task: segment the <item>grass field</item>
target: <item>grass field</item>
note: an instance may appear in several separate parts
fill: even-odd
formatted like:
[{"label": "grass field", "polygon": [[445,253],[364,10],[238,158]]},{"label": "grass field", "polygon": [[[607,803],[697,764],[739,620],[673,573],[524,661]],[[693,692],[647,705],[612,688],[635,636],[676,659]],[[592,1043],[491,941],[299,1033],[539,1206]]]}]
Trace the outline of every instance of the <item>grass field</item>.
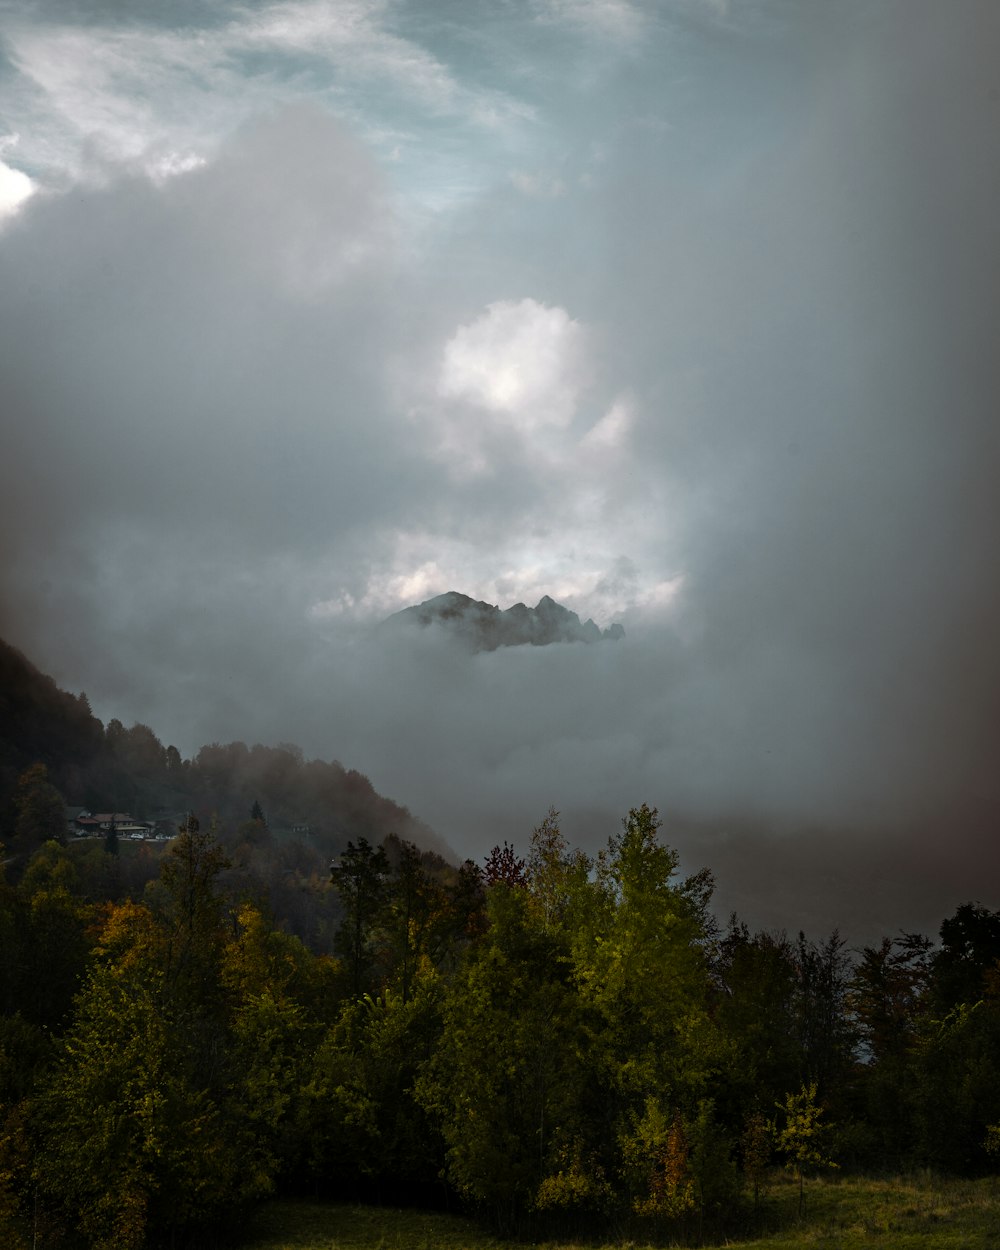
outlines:
[{"label": "grass field", "polygon": [[[880,1180],[843,1178],[811,1181],[807,1185],[805,1215],[798,1219],[798,1185],[782,1175],[775,1177],[763,1205],[758,1233],[744,1239],[706,1240],[703,1245],[740,1247],[744,1250],[785,1250],[789,1247],[819,1247],[835,1250],[1000,1250],[1000,1178],[977,1181],[945,1181],[928,1176]],[[510,1243],[495,1238],[476,1224],[457,1215],[334,1204],[274,1201],[261,1211],[245,1250],[526,1250],[526,1243]],[[598,1250],[598,1243],[550,1241],[544,1250]],[[644,1250],[646,1242],[623,1241],[605,1244],[604,1250]],[[672,1242],[666,1237],[659,1245],[697,1244]]]}]

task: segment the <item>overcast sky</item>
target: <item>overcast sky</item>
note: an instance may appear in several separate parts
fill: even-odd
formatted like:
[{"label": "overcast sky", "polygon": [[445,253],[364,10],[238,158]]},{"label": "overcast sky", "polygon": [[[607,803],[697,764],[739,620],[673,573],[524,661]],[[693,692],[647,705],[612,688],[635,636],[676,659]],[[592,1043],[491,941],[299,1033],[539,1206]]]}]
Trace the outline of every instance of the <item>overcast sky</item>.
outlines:
[{"label": "overcast sky", "polygon": [[[306,0],[233,3],[0,0],[0,633],[70,690],[86,690],[98,716],[145,722],[188,755],[209,740],[287,741],[359,769],[467,856],[526,836],[554,804],[572,841],[596,848],[633,804],[658,804],[686,868],[714,867],[722,910],[737,905],[751,920],[870,937],[902,927],[930,929],[967,898],[1000,908],[1000,5],[990,0]],[[548,594],[602,626],[623,622],[624,642],[457,654],[435,635],[373,642],[370,627],[388,613],[451,588],[505,607]]]}]

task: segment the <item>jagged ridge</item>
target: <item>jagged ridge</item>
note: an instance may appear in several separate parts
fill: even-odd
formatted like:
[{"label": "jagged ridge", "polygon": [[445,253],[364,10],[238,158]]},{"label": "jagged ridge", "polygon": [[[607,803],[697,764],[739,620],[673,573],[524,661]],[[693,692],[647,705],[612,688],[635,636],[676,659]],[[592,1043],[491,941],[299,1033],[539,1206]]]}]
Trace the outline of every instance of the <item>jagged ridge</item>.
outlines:
[{"label": "jagged ridge", "polygon": [[506,610],[455,591],[449,591],[420,604],[406,608],[390,617],[385,624],[392,626],[441,624],[452,630],[475,650],[493,650],[505,646],[530,645],[539,646],[562,642],[596,642],[624,638],[624,627],[616,623],[602,631],[589,617],[583,624],[576,613],[557,603],[547,594],[532,609],[520,601]]}]

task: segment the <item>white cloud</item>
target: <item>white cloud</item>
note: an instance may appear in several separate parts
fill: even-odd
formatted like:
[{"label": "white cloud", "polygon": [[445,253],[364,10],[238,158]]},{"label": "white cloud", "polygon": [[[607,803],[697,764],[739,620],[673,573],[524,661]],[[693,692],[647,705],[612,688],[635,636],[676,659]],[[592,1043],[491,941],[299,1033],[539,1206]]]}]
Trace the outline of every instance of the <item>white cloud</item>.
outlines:
[{"label": "white cloud", "polygon": [[625,445],[632,422],[632,412],[627,402],[619,398],[604,415],[587,433],[581,441],[581,448],[586,455],[604,457],[607,453],[621,448]]},{"label": "white cloud", "polygon": [[[36,189],[34,181],[22,171],[7,164],[4,160],[0,159],[0,225],[7,218],[12,217],[34,193]],[[14,135],[0,141],[0,155],[18,143],[18,136]]]},{"label": "white cloud", "polygon": [[[319,621],[357,620],[368,621],[384,618],[404,607],[420,602],[460,585],[461,573],[455,568],[444,568],[434,559],[428,559],[406,570],[406,556],[399,550],[392,569],[373,571],[361,593],[357,595],[343,591],[330,598],[316,602],[309,608],[309,617]],[[404,549],[410,546],[407,535],[399,535],[399,546]]]},{"label": "white cloud", "polygon": [[[491,132],[521,125],[532,113],[525,104],[494,88],[463,82],[433,53],[391,29],[392,10],[379,0],[290,0],[284,3],[231,9],[232,19],[212,26],[153,27],[139,23],[72,25],[21,16],[5,30],[5,51],[20,75],[5,96],[6,111],[29,139],[33,164],[49,167],[54,181],[76,180],[105,181],[108,165],[131,164],[160,179],[213,155],[220,142],[250,118],[298,101],[323,102],[378,147],[386,122],[403,106],[414,127],[446,117]],[[383,114],[365,107],[377,99]]]},{"label": "white cloud", "polygon": [[507,420],[514,428],[526,433],[549,426],[564,427],[572,420],[582,382],[582,328],[563,308],[546,306],[527,297],[519,301],[498,301],[489,305],[484,314],[471,323],[459,327],[445,346],[438,387],[440,397],[467,401]]},{"label": "white cloud", "polygon": [[447,68],[429,52],[387,30],[385,23],[387,5],[381,0],[293,0],[264,8],[241,29],[235,25],[232,32],[234,40],[326,59],[340,72],[362,79],[380,78],[394,83],[435,111],[451,113],[462,90]]},{"label": "white cloud", "polygon": [[204,166],[208,163],[204,157],[190,153],[186,154],[171,151],[158,158],[150,161],[147,167],[149,175],[154,182],[163,182],[178,175],[191,172]]}]

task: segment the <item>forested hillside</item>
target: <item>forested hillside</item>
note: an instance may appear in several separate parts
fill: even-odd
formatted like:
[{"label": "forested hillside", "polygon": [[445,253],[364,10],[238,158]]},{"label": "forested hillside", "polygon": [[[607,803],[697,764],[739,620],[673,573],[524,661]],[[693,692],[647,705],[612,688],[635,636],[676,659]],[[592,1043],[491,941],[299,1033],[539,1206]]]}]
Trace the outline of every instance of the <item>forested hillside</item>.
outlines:
[{"label": "forested hillside", "polygon": [[[353,837],[378,843],[395,836],[433,852],[448,852],[434,832],[400,805],[378,794],[366,776],[335,761],[307,760],[296,745],[209,744],[188,760],[172,745],[164,746],[150,726],[111,720],[106,727],[92,714],[86,696],[64,692],[19,652],[0,641],[0,843],[4,844],[8,876],[16,881],[34,852],[48,839],[67,840],[67,809],[124,813],[174,834],[191,814],[224,843],[233,861],[231,871],[292,930],[316,946],[329,936],[330,921],[320,884],[326,885],[328,860]],[[113,897],[123,892],[137,895],[157,873],[162,846],[123,847],[112,883],[105,863],[94,847],[80,850],[77,862],[92,894]]]},{"label": "forested hillside", "polygon": [[[939,938],[898,933],[856,952],[838,936],[753,932],[734,915],[724,929],[713,915],[711,871],[683,877],[655,810],[635,807],[595,858],[568,845],[551,811],[521,848],[496,847],[482,864],[455,865],[385,826],[405,813],[340,766],[305,762],[293,749],[214,745],[185,762],[145,727],[100,726],[80,699],[60,692],[15,654],[7,654],[3,759],[8,846],[0,878],[0,1243],[15,1250],[82,1246],[94,1250],[222,1244],[261,1200],[282,1193],[459,1205],[496,1227],[521,1234],[605,1229],[650,1241],[732,1234],[753,1228],[773,1166],[788,1165],[805,1194],[812,1174],[831,1168],[883,1171],[922,1165],[973,1176],[996,1168],[1000,1151],[1000,913],[970,902],[942,921]],[[161,846],[68,836],[60,784],[90,785],[103,803],[128,784],[135,808],[188,804],[175,838]],[[294,839],[270,825],[316,819],[316,832]]]}]

